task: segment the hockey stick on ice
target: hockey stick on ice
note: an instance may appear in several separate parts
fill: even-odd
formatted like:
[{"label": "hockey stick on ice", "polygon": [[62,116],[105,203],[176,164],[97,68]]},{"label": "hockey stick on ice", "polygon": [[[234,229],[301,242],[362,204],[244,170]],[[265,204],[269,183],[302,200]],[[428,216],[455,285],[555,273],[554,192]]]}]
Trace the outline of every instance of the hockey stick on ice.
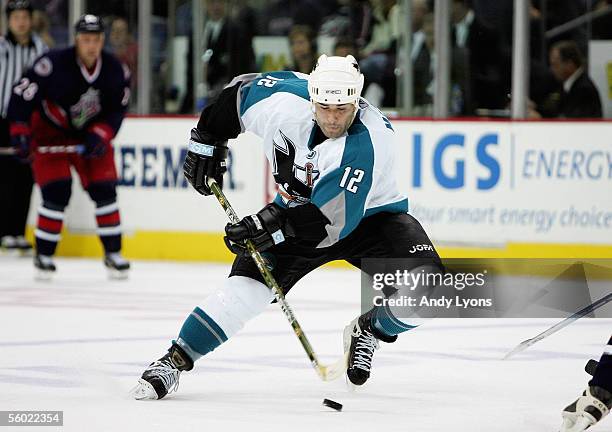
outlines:
[{"label": "hockey stick on ice", "polygon": [[556,332],[567,326],[573,322],[595,310],[611,301],[612,301],[612,293],[609,294],[580,310],[556,324],[545,331],[530,339],[528,339],[522,342],[507,354],[506,354],[502,360],[505,360],[522,351],[534,344]]},{"label": "hockey stick on ice", "polygon": [[[247,239],[246,246],[249,253],[263,277],[267,285],[273,292],[282,310],[292,327],[294,332],[301,343],[313,366],[321,379],[325,381],[330,381],[338,378],[346,372],[347,364],[347,354],[343,355],[343,358],[330,365],[324,365],[320,363],[310,343],[286,300],[282,291],[266,264],[264,259],[256,249],[251,241]],[[210,179],[208,185],[227,215],[231,223],[239,223],[240,219],[230,204],[216,181]]]}]

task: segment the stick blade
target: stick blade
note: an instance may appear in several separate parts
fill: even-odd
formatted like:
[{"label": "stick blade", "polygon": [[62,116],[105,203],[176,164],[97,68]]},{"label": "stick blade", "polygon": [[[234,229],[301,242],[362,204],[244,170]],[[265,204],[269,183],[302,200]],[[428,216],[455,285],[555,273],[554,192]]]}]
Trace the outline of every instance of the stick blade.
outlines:
[{"label": "stick blade", "polygon": [[344,375],[347,369],[348,361],[348,353],[345,353],[341,359],[334,363],[330,365],[319,365],[317,369],[319,375],[323,381],[331,381],[335,380]]},{"label": "stick blade", "polygon": [[511,351],[505,355],[502,359],[502,360],[506,360],[518,353],[523,351],[528,347],[532,344],[531,343],[532,339],[527,339],[518,345]]}]

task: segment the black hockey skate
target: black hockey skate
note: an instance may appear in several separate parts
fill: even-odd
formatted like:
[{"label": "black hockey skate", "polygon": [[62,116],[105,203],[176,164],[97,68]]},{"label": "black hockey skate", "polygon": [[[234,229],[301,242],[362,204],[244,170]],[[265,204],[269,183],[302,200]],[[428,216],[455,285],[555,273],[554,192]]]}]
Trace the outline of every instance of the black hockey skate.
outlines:
[{"label": "black hockey skate", "polygon": [[358,386],[362,385],[369,379],[371,370],[374,351],[379,348],[379,340],[389,343],[394,342],[398,336],[389,337],[381,334],[371,326],[371,319],[374,309],[373,309],[354,320],[345,328],[343,337],[344,345],[344,352],[348,354],[348,358],[347,377],[352,384]]},{"label": "black hockey skate", "polygon": [[32,256],[32,245],[22,236],[6,236],[1,238],[0,246],[4,253],[10,255]]},{"label": "black hockey skate", "polygon": [[51,256],[36,254],[34,257],[34,265],[37,271],[36,278],[40,280],[49,280],[53,275],[56,271],[56,267]]},{"label": "black hockey skate", "polygon": [[130,267],[130,263],[125,259],[117,251],[112,253],[106,253],[104,260],[104,264],[108,271],[110,279],[127,279]]},{"label": "black hockey skate", "polygon": [[193,367],[193,362],[180,346],[173,344],[169,351],[163,357],[149,365],[140,378],[136,387],[131,391],[134,398],[138,400],[154,400],[161,399],[168,394],[178,389],[180,372],[185,371],[190,371]]}]

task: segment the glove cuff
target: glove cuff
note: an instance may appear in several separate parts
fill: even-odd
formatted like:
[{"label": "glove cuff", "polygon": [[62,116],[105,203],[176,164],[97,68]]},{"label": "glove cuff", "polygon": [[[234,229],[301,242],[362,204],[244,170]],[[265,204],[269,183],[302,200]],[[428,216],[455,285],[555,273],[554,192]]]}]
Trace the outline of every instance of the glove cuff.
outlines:
[{"label": "glove cuff", "polygon": [[106,124],[102,123],[94,123],[88,130],[89,132],[97,135],[106,143],[110,143],[114,135],[114,132],[110,126]]},{"label": "glove cuff", "polygon": [[191,152],[203,157],[212,158],[218,158],[223,159],[227,158],[228,150],[227,141],[219,141],[214,139],[211,135],[196,128],[191,129],[191,137],[189,141],[188,150]]},{"label": "glove cuff", "polygon": [[275,204],[268,204],[256,215],[261,221],[262,225],[265,226],[266,230],[272,239],[275,245],[283,242],[286,240],[286,236],[294,236],[294,230],[290,225],[285,211]]},{"label": "glove cuff", "polygon": [[10,136],[25,135],[30,136],[31,134],[31,130],[28,124],[27,123],[19,122],[14,122],[10,124],[9,130]]}]

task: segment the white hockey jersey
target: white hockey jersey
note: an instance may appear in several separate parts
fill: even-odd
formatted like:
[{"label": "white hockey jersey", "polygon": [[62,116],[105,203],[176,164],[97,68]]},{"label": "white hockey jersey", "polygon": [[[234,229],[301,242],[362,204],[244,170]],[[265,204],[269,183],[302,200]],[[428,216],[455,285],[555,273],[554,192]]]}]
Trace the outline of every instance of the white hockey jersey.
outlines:
[{"label": "white hockey jersey", "polygon": [[316,129],[307,87],[307,75],[295,72],[272,72],[260,75],[241,88],[239,96],[239,113],[243,131],[250,131],[262,138],[265,154],[273,169],[273,174],[279,189],[275,202],[281,206],[290,207],[310,202],[318,207],[331,223],[326,226],[327,236],[317,247],[327,247],[344,238],[356,228],[362,219],[380,212],[403,213],[408,212],[408,201],[406,196],[397,190],[393,168],[395,155],[395,134],[389,120],[376,108],[372,106],[364,99],[360,100],[358,112],[352,125],[344,135],[335,139],[328,139],[313,147],[313,140]]}]

